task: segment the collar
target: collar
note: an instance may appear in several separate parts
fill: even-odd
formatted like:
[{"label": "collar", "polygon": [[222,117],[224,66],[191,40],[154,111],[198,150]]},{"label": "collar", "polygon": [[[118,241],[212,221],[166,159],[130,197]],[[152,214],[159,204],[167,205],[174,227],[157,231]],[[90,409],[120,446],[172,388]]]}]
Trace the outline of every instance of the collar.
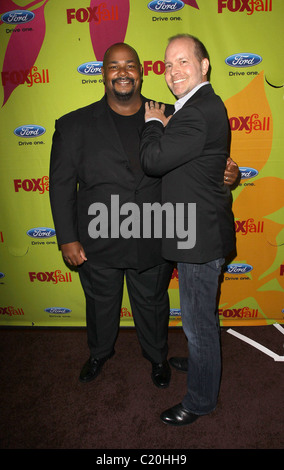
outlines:
[{"label": "collar", "polygon": [[174,103],[175,108],[175,112],[176,112],[183,107],[183,106],[201,87],[206,85],[209,84],[209,81],[207,81],[199,84],[188,93],[188,94],[176,101],[175,105]]}]

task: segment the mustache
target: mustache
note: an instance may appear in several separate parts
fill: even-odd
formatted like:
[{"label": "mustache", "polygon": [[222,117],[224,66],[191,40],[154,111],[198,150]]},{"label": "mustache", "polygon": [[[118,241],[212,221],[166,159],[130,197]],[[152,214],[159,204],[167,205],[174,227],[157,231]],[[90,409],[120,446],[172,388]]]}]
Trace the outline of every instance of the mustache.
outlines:
[{"label": "mustache", "polygon": [[133,78],[119,77],[112,80],[112,85],[113,85],[117,82],[130,81],[133,86],[134,84],[134,80]]}]

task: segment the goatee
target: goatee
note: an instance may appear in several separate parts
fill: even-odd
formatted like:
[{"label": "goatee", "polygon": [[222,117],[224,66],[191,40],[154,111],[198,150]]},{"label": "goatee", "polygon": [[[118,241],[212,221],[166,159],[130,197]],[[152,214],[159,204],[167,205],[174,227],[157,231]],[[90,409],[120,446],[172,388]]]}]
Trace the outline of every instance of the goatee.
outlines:
[{"label": "goatee", "polygon": [[[124,79],[118,78],[112,80],[113,90],[116,97],[121,101],[126,101],[130,99],[133,96],[134,92],[134,83],[135,85],[134,79],[130,78]],[[133,87],[131,90],[131,91],[125,93],[117,91],[114,86],[116,82],[120,81],[121,82],[126,81],[126,80],[131,82],[131,83]]]}]

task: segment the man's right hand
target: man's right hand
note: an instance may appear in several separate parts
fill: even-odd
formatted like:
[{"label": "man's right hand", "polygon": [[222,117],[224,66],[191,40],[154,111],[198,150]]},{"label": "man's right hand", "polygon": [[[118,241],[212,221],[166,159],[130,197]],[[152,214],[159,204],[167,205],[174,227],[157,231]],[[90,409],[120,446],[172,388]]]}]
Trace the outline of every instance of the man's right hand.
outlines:
[{"label": "man's right hand", "polygon": [[77,242],[73,242],[60,245],[60,249],[61,249],[63,257],[66,262],[72,266],[76,266],[80,265],[85,261],[87,261],[86,255],[84,250],[80,242],[76,241]]}]

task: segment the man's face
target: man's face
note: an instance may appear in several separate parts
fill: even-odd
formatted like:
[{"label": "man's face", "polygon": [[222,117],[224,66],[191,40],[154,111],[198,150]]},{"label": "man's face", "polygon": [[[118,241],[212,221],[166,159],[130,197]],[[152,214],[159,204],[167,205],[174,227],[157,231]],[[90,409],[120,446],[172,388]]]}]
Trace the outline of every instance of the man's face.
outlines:
[{"label": "man's face", "polygon": [[138,62],[137,57],[133,50],[126,45],[118,45],[112,47],[107,54],[104,65],[102,68],[102,74],[107,94],[112,96],[121,101],[125,101],[131,98],[136,92],[140,93],[142,78],[142,67]]},{"label": "man's face", "polygon": [[165,76],[166,82],[171,91],[178,99],[184,96],[191,91],[194,87],[207,80],[206,75],[209,67],[209,63],[208,59],[203,59],[201,64],[194,54],[195,46],[193,39],[181,38],[172,41],[168,46],[165,53]]}]

